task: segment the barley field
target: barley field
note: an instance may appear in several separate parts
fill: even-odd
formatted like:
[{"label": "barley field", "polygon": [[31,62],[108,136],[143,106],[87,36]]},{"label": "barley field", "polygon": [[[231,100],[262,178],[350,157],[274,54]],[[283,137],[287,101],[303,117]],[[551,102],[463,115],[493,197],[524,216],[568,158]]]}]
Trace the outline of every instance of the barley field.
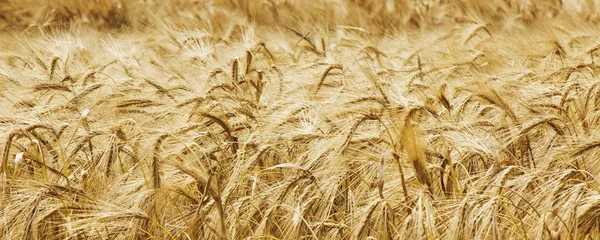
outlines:
[{"label": "barley field", "polygon": [[0,0],[0,239],[480,239],[600,239],[600,75],[600,0],[126,0]]}]

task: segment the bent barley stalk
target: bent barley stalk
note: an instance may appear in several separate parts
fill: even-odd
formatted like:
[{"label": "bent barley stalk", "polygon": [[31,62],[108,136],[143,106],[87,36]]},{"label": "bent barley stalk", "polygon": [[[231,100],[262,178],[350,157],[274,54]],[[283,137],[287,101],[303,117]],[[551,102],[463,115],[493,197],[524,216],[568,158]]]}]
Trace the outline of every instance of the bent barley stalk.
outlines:
[{"label": "bent barley stalk", "polygon": [[317,86],[313,92],[312,96],[313,95],[315,95],[318,93],[326,78],[332,70],[337,69],[341,71],[343,71],[343,66],[339,64],[332,64],[327,68],[321,76],[317,85]]}]

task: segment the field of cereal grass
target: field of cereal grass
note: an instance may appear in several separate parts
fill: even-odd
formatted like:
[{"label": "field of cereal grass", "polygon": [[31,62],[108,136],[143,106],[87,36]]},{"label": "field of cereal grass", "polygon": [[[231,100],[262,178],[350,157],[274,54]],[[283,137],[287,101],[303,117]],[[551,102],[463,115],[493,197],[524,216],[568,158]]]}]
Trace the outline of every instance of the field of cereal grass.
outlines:
[{"label": "field of cereal grass", "polygon": [[0,131],[1,161],[0,236],[4,239],[596,239],[600,237],[600,123],[600,55],[600,0],[455,0],[315,0],[164,0],[0,0]]}]

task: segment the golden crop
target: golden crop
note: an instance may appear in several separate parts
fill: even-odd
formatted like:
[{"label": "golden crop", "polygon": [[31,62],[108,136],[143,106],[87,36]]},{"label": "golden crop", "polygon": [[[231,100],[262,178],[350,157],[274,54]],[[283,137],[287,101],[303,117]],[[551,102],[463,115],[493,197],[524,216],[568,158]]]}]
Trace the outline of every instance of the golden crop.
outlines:
[{"label": "golden crop", "polygon": [[0,192],[0,239],[600,239],[600,123],[600,55],[600,1],[592,0],[215,0],[0,0]]}]

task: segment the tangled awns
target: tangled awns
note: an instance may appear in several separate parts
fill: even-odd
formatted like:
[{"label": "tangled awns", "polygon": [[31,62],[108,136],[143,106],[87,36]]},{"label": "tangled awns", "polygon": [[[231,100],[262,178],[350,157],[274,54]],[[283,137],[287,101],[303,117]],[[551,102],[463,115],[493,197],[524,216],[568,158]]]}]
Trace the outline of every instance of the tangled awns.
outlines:
[{"label": "tangled awns", "polygon": [[600,235],[600,51],[600,0],[177,0],[0,0],[0,239],[478,239],[599,239]]}]

